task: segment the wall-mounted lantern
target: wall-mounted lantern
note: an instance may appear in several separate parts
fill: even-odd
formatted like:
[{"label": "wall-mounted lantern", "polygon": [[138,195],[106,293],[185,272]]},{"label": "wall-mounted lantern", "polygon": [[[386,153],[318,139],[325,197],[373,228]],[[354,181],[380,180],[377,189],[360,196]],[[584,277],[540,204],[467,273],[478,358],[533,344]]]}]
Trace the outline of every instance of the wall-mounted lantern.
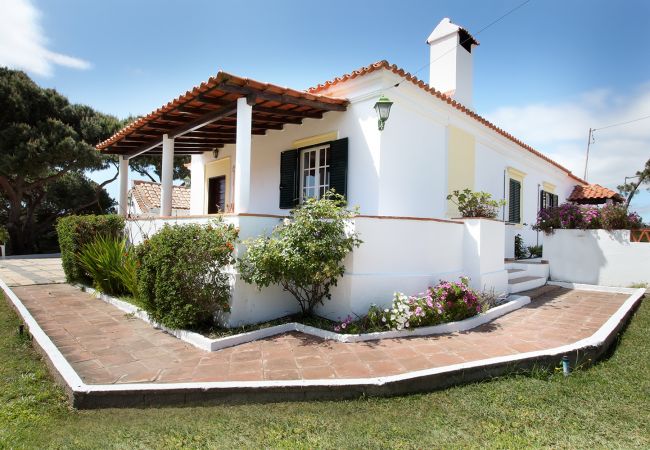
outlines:
[{"label": "wall-mounted lantern", "polygon": [[385,122],[387,121],[389,116],[391,107],[393,103],[387,97],[382,94],[376,103],[375,102],[374,108],[377,113],[378,117],[378,128],[381,132],[384,128]]}]

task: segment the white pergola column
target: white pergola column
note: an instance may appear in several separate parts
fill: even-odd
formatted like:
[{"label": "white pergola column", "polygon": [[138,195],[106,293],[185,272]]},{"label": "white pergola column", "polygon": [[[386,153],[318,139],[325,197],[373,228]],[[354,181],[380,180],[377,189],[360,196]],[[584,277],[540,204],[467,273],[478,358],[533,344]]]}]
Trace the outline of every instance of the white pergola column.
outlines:
[{"label": "white pergola column", "polygon": [[126,158],[122,155],[119,155],[119,189],[118,212],[120,216],[126,217],[128,213],[128,185],[129,165],[128,158]]},{"label": "white pergola column", "polygon": [[169,138],[167,134],[164,134],[162,141],[162,162],[161,185],[161,200],[160,217],[171,216],[172,210],[173,169],[174,147],[174,138]]},{"label": "white pergola column", "polygon": [[252,147],[251,143],[252,129],[252,107],[245,96],[237,99],[236,144],[235,164],[234,209],[235,214],[241,213],[250,212],[251,162],[251,151]]}]

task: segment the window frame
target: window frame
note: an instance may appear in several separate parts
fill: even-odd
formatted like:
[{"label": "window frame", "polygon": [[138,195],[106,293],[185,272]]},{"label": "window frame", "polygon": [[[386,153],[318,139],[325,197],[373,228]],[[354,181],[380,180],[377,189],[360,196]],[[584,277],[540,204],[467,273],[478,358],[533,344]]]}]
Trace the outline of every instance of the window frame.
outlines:
[{"label": "window frame", "polygon": [[[299,159],[298,169],[299,177],[299,201],[301,205],[307,198],[312,198],[321,199],[320,189],[325,186],[324,193],[331,188],[331,146],[329,142],[300,149],[298,149]],[[315,190],[315,197],[305,197],[305,170],[315,170],[315,185],[308,187]],[[315,152],[314,162],[316,163],[314,167],[305,168],[305,161],[304,154]],[[327,183],[321,183],[320,168],[324,168],[327,180]],[[321,166],[320,159],[322,150],[326,152],[325,159],[325,164]]]}]

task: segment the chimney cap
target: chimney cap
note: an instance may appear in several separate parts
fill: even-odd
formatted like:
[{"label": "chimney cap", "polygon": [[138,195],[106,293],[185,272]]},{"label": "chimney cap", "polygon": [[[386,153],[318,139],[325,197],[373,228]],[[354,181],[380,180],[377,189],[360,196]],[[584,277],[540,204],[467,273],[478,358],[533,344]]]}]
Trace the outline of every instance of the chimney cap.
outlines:
[{"label": "chimney cap", "polygon": [[455,33],[459,34],[459,41],[462,46],[471,52],[471,45],[480,45],[479,43],[466,29],[455,24],[448,18],[443,18],[429,36],[426,42],[429,44]]}]

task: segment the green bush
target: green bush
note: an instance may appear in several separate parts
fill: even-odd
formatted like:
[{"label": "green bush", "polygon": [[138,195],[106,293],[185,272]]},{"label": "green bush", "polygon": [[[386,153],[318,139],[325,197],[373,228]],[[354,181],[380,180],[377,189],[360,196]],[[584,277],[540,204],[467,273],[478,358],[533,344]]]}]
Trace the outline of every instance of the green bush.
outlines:
[{"label": "green bush", "polygon": [[223,270],[228,266],[234,264],[233,252],[238,233],[234,226],[218,222],[206,226],[197,224],[166,226],[161,230],[136,248],[137,279],[140,303],[153,320],[172,328],[199,328],[214,324],[216,314],[229,311],[230,290],[229,275]]},{"label": "green bush", "polygon": [[543,246],[541,245],[536,245],[534,246],[529,246],[527,247],[528,253],[529,253],[531,258],[538,257],[542,257],[543,253]]},{"label": "green bush", "polygon": [[99,235],[91,242],[82,247],[78,259],[79,263],[93,281],[93,286],[101,292],[111,295],[118,295],[129,294],[137,297],[136,292],[137,282],[135,282],[135,263],[134,252],[127,247],[126,239],[113,236],[107,236]]},{"label": "green bush", "polygon": [[528,252],[523,240],[523,238],[520,234],[516,234],[518,235],[515,235],[515,241],[514,248],[515,258],[518,259],[526,258],[528,254],[527,252]]},{"label": "green bush", "polygon": [[60,247],[63,268],[68,282],[89,284],[93,281],[86,273],[79,261],[78,256],[85,245],[90,243],[98,236],[122,238],[124,231],[125,222],[123,217],[116,215],[89,215],[77,216],[73,215],[60,218],[57,222],[56,228]]},{"label": "green bush", "polygon": [[459,211],[462,217],[496,218],[498,213],[498,208],[505,205],[505,200],[493,200],[490,193],[484,192],[474,192],[469,189],[464,189],[463,191],[455,190],[446,199],[457,205]]},{"label": "green bush", "polygon": [[346,210],[344,197],[329,191],[321,200],[309,199],[301,206],[291,211],[290,218],[275,228],[270,237],[261,237],[245,242],[249,249],[240,261],[240,273],[243,280],[260,288],[275,284],[281,285],[284,290],[292,294],[299,304],[303,315],[311,314],[314,307],[325,299],[331,297],[330,289],[345,272],[343,261],[346,255],[361,244],[356,233],[346,233],[346,222],[354,216],[353,212]]},{"label": "green bush", "polygon": [[8,231],[5,226],[0,225],[0,245],[2,245],[6,244],[9,238],[9,234]]}]

